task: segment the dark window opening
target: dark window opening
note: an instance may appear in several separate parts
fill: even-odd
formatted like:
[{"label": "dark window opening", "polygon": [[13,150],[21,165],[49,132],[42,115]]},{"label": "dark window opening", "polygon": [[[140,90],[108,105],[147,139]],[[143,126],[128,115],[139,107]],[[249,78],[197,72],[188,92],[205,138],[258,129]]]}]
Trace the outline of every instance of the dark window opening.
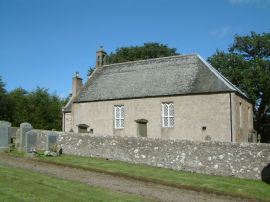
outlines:
[{"label": "dark window opening", "polygon": [[81,133],[87,133],[87,129],[89,126],[85,124],[79,124],[78,127],[78,132]]}]

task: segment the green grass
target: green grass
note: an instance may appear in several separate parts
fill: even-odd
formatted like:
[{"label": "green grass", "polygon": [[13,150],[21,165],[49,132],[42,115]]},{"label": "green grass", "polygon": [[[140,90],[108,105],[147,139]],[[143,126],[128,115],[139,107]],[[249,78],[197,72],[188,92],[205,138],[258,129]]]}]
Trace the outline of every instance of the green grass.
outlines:
[{"label": "green grass", "polygon": [[146,200],[138,196],[118,192],[114,192],[107,189],[90,186],[82,183],[59,179],[33,172],[21,169],[17,169],[0,165],[0,201],[28,201],[68,201],[72,202],[77,201],[138,201],[143,201]]},{"label": "green grass", "polygon": [[[215,176],[199,174],[188,172],[176,171],[169,169],[160,168],[144,165],[139,165],[117,161],[108,160],[97,158],[84,157],[68,155],[63,155],[59,157],[46,157],[40,154],[38,160],[56,164],[74,167],[116,175],[146,181],[156,182],[167,185],[182,188],[184,188],[212,193],[223,194],[227,195],[244,197],[252,199],[258,199],[268,201],[270,201],[270,186],[258,180],[241,179],[230,177]],[[11,154],[17,156],[21,156],[21,154],[17,152],[16,153],[12,152]]]}]

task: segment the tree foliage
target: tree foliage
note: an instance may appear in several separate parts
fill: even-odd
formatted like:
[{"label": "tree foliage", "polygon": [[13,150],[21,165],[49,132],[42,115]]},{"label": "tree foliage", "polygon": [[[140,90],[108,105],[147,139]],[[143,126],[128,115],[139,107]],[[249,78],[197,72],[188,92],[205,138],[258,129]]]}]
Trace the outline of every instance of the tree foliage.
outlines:
[{"label": "tree foliage", "polygon": [[116,63],[132,61],[149,59],[154,58],[170,56],[177,55],[176,48],[170,48],[166,45],[160,43],[150,42],[151,43],[146,43],[145,42],[143,46],[134,46],[118,48],[115,53],[111,53],[109,54],[107,59],[109,64]]},{"label": "tree foliage", "polygon": [[[21,88],[17,88],[10,92],[9,93],[5,90],[3,82],[0,79],[0,99],[1,109],[0,120],[6,120],[11,122],[13,126],[19,126],[23,122],[29,122],[34,128],[52,130],[50,129],[61,130],[62,120],[62,108],[67,100],[59,98],[58,96],[49,94],[48,90],[43,88],[37,87],[34,91],[28,92]],[[9,110],[4,110],[7,108]]]},{"label": "tree foliage", "polygon": [[10,118],[11,114],[10,109],[11,111],[12,106],[7,95],[7,92],[5,88],[5,83],[3,82],[1,76],[0,79],[0,110],[1,108],[0,113],[0,120],[5,120],[9,121],[11,120]]},{"label": "tree foliage", "polygon": [[[154,42],[150,42],[148,43],[144,43],[144,45],[140,46],[136,46],[122,47],[115,50],[117,51],[110,53],[107,57],[107,63],[109,64],[125,62],[148,59],[162,57],[177,55],[178,55],[176,48],[169,48],[167,45],[159,43]],[[96,68],[94,67],[90,67],[88,71],[88,76],[90,76],[94,70]]]},{"label": "tree foliage", "polygon": [[210,63],[227,77],[236,85],[249,96],[254,105],[255,123],[254,127],[262,137],[262,141],[266,142],[270,142],[270,119],[269,115],[270,99],[270,33],[266,33],[258,34],[252,31],[251,34],[246,36],[242,36],[236,35],[233,43],[228,52],[218,51],[208,59]]}]

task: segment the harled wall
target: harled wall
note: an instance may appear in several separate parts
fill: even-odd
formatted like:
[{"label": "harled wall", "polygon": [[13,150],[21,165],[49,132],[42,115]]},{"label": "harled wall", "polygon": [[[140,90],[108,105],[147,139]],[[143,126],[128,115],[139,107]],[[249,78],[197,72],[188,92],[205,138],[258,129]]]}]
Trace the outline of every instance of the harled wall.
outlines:
[{"label": "harled wall", "polygon": [[[230,93],[224,93],[222,94],[190,95],[182,96],[161,97],[107,101],[80,103],[73,103],[72,124],[73,131],[78,133],[78,129],[77,125],[81,124],[85,124],[89,125],[89,129],[93,129],[95,135],[124,136],[130,136],[137,137],[137,124],[135,120],[140,119],[144,119],[148,120],[147,127],[147,137],[151,138],[172,139],[184,139],[202,141],[209,138],[213,141],[220,141],[231,142],[231,136],[230,103]],[[248,127],[249,128],[253,127],[245,120],[246,112],[243,113],[244,121],[241,138],[237,125],[237,110],[236,101],[239,97],[232,92],[232,116],[233,141],[247,142]],[[162,128],[161,107],[162,102],[173,102],[175,111],[175,126],[172,128]],[[125,105],[125,125],[124,129],[114,129],[114,105]],[[246,103],[242,102],[246,109]],[[206,130],[201,129],[205,126]]]}]

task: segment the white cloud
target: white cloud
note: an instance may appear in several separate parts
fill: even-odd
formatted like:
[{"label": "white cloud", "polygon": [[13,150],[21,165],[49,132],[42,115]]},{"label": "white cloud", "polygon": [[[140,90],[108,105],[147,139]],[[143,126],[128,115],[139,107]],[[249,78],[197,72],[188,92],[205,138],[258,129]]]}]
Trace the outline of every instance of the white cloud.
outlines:
[{"label": "white cloud", "polygon": [[234,5],[237,5],[250,4],[261,6],[263,7],[268,6],[270,5],[270,0],[229,0],[230,3]]},{"label": "white cloud", "polygon": [[231,27],[229,26],[226,26],[222,27],[218,29],[212,30],[210,33],[210,35],[214,36],[212,37],[222,38],[226,37],[230,32],[231,31]]}]

